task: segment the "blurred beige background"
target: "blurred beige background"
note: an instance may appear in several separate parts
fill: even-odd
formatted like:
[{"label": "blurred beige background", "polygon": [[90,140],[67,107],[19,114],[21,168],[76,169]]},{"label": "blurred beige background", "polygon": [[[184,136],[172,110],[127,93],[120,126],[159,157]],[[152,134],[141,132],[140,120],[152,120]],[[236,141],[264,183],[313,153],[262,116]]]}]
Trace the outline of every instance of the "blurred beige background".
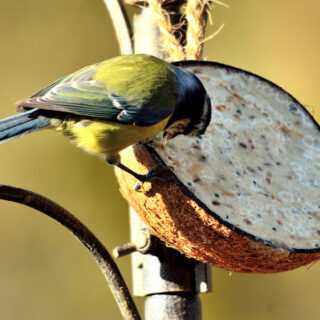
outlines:
[{"label": "blurred beige background", "polygon": [[[121,319],[120,314],[100,271],[85,249],[64,229],[48,218],[25,207],[0,201],[0,319],[46,320]],[[115,56],[119,54],[109,17],[101,0],[0,0],[0,89],[1,99],[0,118],[8,116],[16,111],[13,103],[32,94],[54,80],[83,66]],[[226,23],[224,30],[206,45],[205,54],[206,59],[233,65],[259,74],[277,83],[293,95],[319,117],[320,85],[319,53],[320,2],[316,0],[299,1],[295,0],[224,0],[230,5],[229,9],[216,5],[212,12],[214,24],[208,28],[208,35],[216,30],[222,23]],[[53,132],[42,132],[0,145],[1,168],[0,173],[0,183],[20,186],[40,193],[54,200],[69,210],[87,224],[110,250],[129,240],[127,206],[118,191],[112,168],[99,159],[86,154],[73,146],[63,137]],[[213,268],[213,293],[202,295],[204,320],[301,319],[315,320],[320,318],[318,302],[320,263],[310,267],[275,275],[244,275]],[[117,260],[121,270],[131,288],[130,258]],[[141,311],[144,299],[136,299]],[[130,10],[131,15],[138,10]]]}]

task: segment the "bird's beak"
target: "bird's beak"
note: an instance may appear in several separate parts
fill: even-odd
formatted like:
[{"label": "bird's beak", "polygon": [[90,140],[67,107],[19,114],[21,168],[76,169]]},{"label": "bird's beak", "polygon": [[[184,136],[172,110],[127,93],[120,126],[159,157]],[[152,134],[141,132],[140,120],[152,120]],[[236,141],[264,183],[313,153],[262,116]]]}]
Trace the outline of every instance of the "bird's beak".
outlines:
[{"label": "bird's beak", "polygon": [[172,139],[178,135],[178,133],[172,133],[165,131],[163,134],[163,139],[164,137],[167,141],[168,140]]}]

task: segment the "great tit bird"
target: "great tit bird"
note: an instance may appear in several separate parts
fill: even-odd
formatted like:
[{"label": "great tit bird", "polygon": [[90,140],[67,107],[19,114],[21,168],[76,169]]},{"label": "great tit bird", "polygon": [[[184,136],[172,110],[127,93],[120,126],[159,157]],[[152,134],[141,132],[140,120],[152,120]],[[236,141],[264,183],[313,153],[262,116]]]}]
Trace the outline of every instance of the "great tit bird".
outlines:
[{"label": "great tit bird", "polygon": [[189,72],[155,57],[141,54],[121,56],[86,67],[54,82],[28,99],[17,102],[17,110],[21,113],[0,121],[0,143],[45,128],[54,128],[71,138],[76,144],[87,152],[104,156],[107,162],[116,166],[129,173],[142,182],[154,180],[157,173],[153,171],[145,175],[138,174],[121,163],[119,152],[126,147],[149,138],[163,131],[168,140],[179,134],[192,135],[202,135],[209,123],[211,116],[211,109],[210,100],[202,84],[196,76]]}]

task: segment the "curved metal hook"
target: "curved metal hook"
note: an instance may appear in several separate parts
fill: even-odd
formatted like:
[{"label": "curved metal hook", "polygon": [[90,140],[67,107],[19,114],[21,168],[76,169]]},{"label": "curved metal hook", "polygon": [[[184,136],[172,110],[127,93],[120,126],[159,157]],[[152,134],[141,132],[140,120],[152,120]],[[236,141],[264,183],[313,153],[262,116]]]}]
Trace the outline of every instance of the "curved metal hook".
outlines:
[{"label": "curved metal hook", "polygon": [[131,26],[126,12],[121,0],[104,0],[104,2],[109,11],[110,15],[116,34],[119,44],[121,54],[133,54],[133,44],[132,40],[133,34]]},{"label": "curved metal hook", "polygon": [[124,280],[118,268],[113,259],[104,246],[86,226],[79,220],[65,209],[54,202],[36,193],[20,188],[7,185],[0,185],[0,199],[11,201],[25,205],[35,209],[45,214],[58,222],[68,229],[89,251],[101,269],[107,281],[119,307],[121,314],[125,320],[140,320],[141,318]]}]

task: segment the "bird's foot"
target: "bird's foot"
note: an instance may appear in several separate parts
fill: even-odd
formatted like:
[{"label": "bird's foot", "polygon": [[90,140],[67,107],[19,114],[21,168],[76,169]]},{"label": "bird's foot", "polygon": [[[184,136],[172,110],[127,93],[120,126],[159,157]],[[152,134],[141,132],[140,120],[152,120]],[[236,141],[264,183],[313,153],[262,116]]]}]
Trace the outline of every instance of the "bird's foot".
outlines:
[{"label": "bird's foot", "polygon": [[163,164],[158,164],[152,167],[147,174],[143,175],[137,173],[132,170],[124,165],[120,162],[114,165],[118,166],[117,167],[130,174],[138,180],[139,180],[135,185],[133,190],[138,191],[141,187],[144,182],[160,181],[165,183],[167,184],[168,183],[166,179],[160,176],[163,173],[173,168],[171,168]]},{"label": "bird's foot", "polygon": [[168,182],[167,179],[164,178],[160,176],[163,173],[170,170],[171,168],[163,164],[159,163],[151,168],[147,174],[143,175],[137,175],[136,177],[139,181],[134,185],[134,189],[135,191],[139,191],[139,190],[145,181],[146,182],[159,181],[165,183],[167,186]]}]

